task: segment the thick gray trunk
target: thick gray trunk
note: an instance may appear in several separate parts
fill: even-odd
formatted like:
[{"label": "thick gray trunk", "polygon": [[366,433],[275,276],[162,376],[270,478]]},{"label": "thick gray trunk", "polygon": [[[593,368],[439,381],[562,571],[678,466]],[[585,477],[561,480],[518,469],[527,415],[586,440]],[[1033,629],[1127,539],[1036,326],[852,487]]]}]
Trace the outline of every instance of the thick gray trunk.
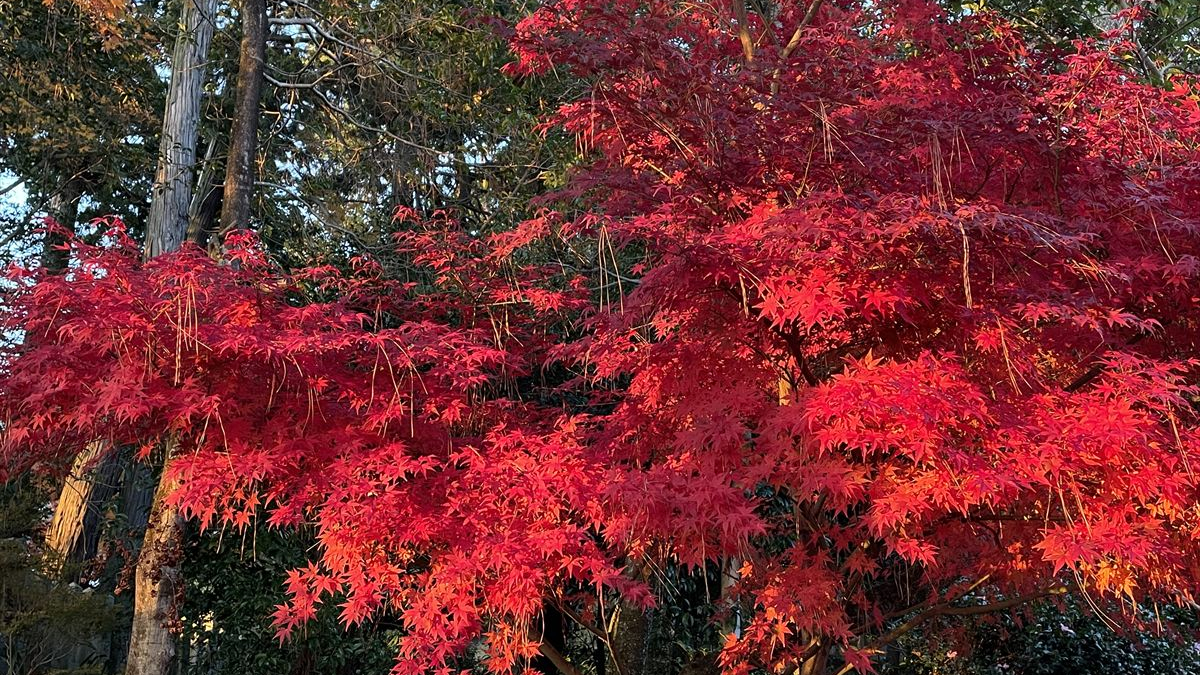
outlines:
[{"label": "thick gray trunk", "polygon": [[[159,161],[148,219],[144,255],[146,259],[178,249],[187,234],[206,60],[214,29],[215,0],[183,0],[180,20],[181,32],[174,47],[171,76],[164,115]],[[168,675],[175,652],[174,638],[168,626],[180,580],[178,556],[183,521],[176,509],[166,504],[166,497],[174,486],[164,478],[157,485],[149,514],[149,520],[135,571],[134,612],[125,675]],[[165,448],[164,477],[168,472],[175,445],[169,442]]]},{"label": "thick gray trunk", "polygon": [[179,569],[180,541],[182,530],[182,520],[177,510],[166,504],[166,498],[174,488],[174,484],[165,478],[174,450],[170,442],[166,448],[166,462],[164,474],[155,492],[148,525],[135,570],[134,611],[125,675],[168,675],[175,653],[175,640],[168,627],[182,580]]},{"label": "thick gray trunk", "polygon": [[[82,185],[79,179],[73,177],[64,182],[49,199],[47,213],[60,226],[69,232],[74,232],[78,215],[79,201],[82,194]],[[48,270],[56,272],[64,270],[69,262],[69,253],[59,247],[67,240],[61,233],[51,232],[44,238],[41,260],[42,266]]]},{"label": "thick gray trunk", "polygon": [[174,46],[171,75],[163,121],[158,163],[148,217],[144,255],[148,259],[165,252],[176,250],[183,242],[187,232],[188,212],[192,197],[192,185],[206,62],[214,28],[212,20],[216,5],[215,0],[184,0],[179,24],[182,28]]},{"label": "thick gray trunk", "polygon": [[243,33],[241,42],[235,108],[231,131],[220,223],[223,234],[246,226],[250,218],[250,205],[254,184],[260,100],[264,79],[267,21],[265,0],[242,0],[241,15]]},{"label": "thick gray trunk", "polygon": [[105,441],[95,441],[76,457],[71,472],[64,481],[46,537],[46,546],[50,556],[45,567],[48,574],[56,575],[95,556],[103,521],[102,506],[114,493],[120,465]]},{"label": "thick gray trunk", "polygon": [[125,525],[129,532],[143,532],[148,523],[156,485],[154,473],[149,465],[138,460],[130,454],[124,454],[121,459],[122,468],[120,506]]}]

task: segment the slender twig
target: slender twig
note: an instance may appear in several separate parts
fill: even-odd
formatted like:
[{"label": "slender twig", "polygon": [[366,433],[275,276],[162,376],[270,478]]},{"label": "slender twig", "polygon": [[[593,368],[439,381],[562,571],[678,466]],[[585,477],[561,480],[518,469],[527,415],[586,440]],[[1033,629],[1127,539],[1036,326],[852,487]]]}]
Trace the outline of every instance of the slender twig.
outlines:
[{"label": "slender twig", "polygon": [[608,638],[605,633],[591,624],[585,621],[582,617],[572,610],[564,605],[559,603],[555,603],[557,609],[590,633],[601,640],[607,642]]},{"label": "slender twig", "polygon": [[390,131],[366,124],[358,120],[349,112],[334,104],[317,88],[311,90],[326,107],[352,125],[362,130],[383,135],[402,144],[419,150],[437,155],[443,154],[440,151],[409,140],[397,135]]},{"label": "slender twig", "polygon": [[13,190],[24,183],[25,183],[25,178],[18,178],[15,182],[0,190],[0,196],[4,195]]}]

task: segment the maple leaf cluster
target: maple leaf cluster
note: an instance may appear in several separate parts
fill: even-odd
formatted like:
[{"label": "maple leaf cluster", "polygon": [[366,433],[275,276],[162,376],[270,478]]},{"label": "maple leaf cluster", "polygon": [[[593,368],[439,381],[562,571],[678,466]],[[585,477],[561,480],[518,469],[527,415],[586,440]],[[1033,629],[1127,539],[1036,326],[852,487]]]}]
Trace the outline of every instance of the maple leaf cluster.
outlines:
[{"label": "maple leaf cluster", "polygon": [[[145,262],[119,223],[111,223],[104,247],[71,242],[74,266],[66,275],[14,268],[4,331],[22,338],[4,357],[0,459],[8,477],[30,468],[53,471],[92,438],[140,448],[142,457],[170,450],[166,471],[177,486],[170,499],[204,527],[241,529],[257,525],[314,527],[320,557],[286,578],[287,603],[274,615],[282,638],[313,616],[320,602],[337,602],[344,622],[352,625],[385,608],[401,616],[407,629],[400,672],[425,672],[427,665],[449,660],[485,629],[496,633],[493,663],[501,671],[527,661],[537,646],[523,633],[513,635],[510,624],[530,622],[552,580],[617,578],[617,570],[585,533],[602,518],[596,502],[599,476],[585,464],[573,431],[494,391],[526,369],[519,346],[505,349],[480,296],[496,302],[512,293],[465,262],[450,275],[479,292],[459,304],[434,292],[416,296],[410,283],[389,282],[375,263],[357,259],[349,275],[322,266],[285,274],[271,268],[251,235],[241,233],[226,242],[226,263],[218,264],[195,246]],[[432,244],[420,254],[435,269],[441,257]],[[524,353],[536,349],[537,335],[524,334]],[[427,237],[414,232],[407,247],[426,243]]]},{"label": "maple leaf cluster", "polygon": [[[1104,603],[1188,602],[1200,586],[1200,426],[1197,418],[1200,312],[1200,108],[1194,83],[1180,78],[1159,89],[1135,82],[1120,66],[1121,40],[1082,44],[1069,56],[1033,52],[1011,27],[987,14],[950,19],[929,2],[783,4],[770,18],[704,2],[559,0],[546,3],[514,29],[515,74],[567,67],[590,83],[590,91],[550,118],[595,159],[547,202],[584,209],[546,212],[504,235],[474,237],[443,216],[410,221],[399,245],[430,272],[423,284],[394,282],[364,259],[347,275],[322,267],[285,274],[271,268],[247,234],[229,243],[231,264],[216,264],[194,248],[143,263],[119,228],[101,248],[72,243],[77,266],[60,276],[15,270],[5,333],[22,335],[0,371],[1,458],[9,472],[61,465],[91,440],[174,449],[169,464],[182,510],[209,526],[249,527],[262,514],[272,526],[315,526],[320,546],[311,565],[290,573],[276,620],[284,636],[333,601],[351,624],[386,609],[406,626],[396,673],[445,672],[482,635],[492,673],[521,671],[540,648],[532,627],[549,601],[587,624],[618,594],[635,607],[653,605],[647,569],[721,570],[737,579],[715,602],[745,617],[721,653],[725,672],[775,671],[832,648],[859,670],[891,638],[895,619],[974,614],[1069,590]],[[597,252],[601,286],[529,252],[546,240]],[[556,367],[575,373],[550,396],[528,396],[517,383]]]}]

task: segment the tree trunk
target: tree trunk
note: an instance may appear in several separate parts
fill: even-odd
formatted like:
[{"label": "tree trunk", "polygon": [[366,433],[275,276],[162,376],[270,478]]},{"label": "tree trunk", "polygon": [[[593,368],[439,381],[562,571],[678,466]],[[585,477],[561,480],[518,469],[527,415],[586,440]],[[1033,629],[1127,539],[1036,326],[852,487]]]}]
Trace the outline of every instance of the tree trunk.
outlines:
[{"label": "tree trunk", "polygon": [[611,636],[613,664],[609,670],[620,675],[643,675],[647,670],[647,666],[650,634],[648,616],[645,610],[633,604],[622,600],[619,605],[619,614],[617,618],[615,630]]},{"label": "tree trunk", "polygon": [[257,130],[259,119],[259,107],[264,77],[267,24],[265,0],[243,0],[241,10],[243,32],[240,49],[235,108],[231,130],[219,231],[223,234],[244,227],[250,219],[250,205],[255,179],[254,162],[257,150]]},{"label": "tree trunk", "polygon": [[222,187],[215,184],[217,164],[215,154],[218,143],[215,134],[209,141],[189,211],[189,221],[187,239],[203,248],[208,249],[208,240],[215,228],[221,207],[222,197]]},{"label": "tree trunk", "polygon": [[98,508],[114,493],[119,464],[105,441],[95,441],[76,457],[70,474],[65,480],[46,537],[46,548],[52,554],[45,571],[52,576],[57,575],[74,564],[80,563],[95,556],[103,518]]},{"label": "tree trunk", "polygon": [[724,634],[734,634],[740,640],[743,627],[743,621],[740,603],[734,593],[734,588],[740,581],[740,572],[742,565],[741,557],[731,556],[723,562],[720,583],[721,601],[729,603],[730,613],[723,626]]},{"label": "tree trunk", "polygon": [[176,485],[166,477],[174,450],[174,443],[168,442],[165,449],[164,475],[155,491],[150,518],[135,570],[134,613],[125,675],[168,675],[175,653],[175,642],[168,625],[172,618],[176,597],[181,587],[181,576],[179,571],[180,539],[182,531],[182,520],[176,508],[166,505],[166,498]]},{"label": "tree trunk", "polygon": [[144,531],[148,523],[155,489],[155,478],[151,467],[129,454],[123,454],[121,458],[122,468],[120,503],[122,515],[128,531],[135,533]]},{"label": "tree trunk", "polygon": [[184,0],[179,24],[182,28],[174,47],[158,162],[147,223],[144,257],[148,259],[165,252],[177,250],[186,236],[199,125],[202,88],[208,52],[214,29],[212,18],[216,8],[216,0]]},{"label": "tree trunk", "polygon": [[[124,447],[117,455],[120,473],[120,493],[117,497],[118,515],[124,531],[128,535],[131,546],[127,552],[136,556],[123,560],[116,556],[109,560],[107,574],[114,578],[121,576],[124,563],[134,563],[144,539],[157,482],[154,470],[148,463],[137,459],[133,447]],[[104,675],[117,675],[126,663],[130,647],[131,625],[127,623],[110,631],[109,659]],[[132,603],[134,599],[126,595],[126,604]]]},{"label": "tree trunk", "polygon": [[[174,48],[157,173],[147,225],[144,259],[178,249],[186,238],[200,116],[201,98],[207,56],[214,29],[215,0],[183,0],[180,22],[181,30]],[[135,574],[133,621],[125,675],[168,675],[175,651],[174,640],[168,625],[180,581],[177,557],[183,523],[176,509],[166,504],[166,497],[174,486],[166,479],[174,451],[174,442],[166,442],[163,475],[155,491],[145,535],[139,554]]]},{"label": "tree trunk", "polygon": [[[49,199],[47,213],[57,224],[69,232],[75,231],[82,188],[80,179],[72,177],[62,184]],[[57,232],[47,232],[43,242],[41,261],[43,268],[53,272],[63,271],[67,267],[69,260],[69,252],[58,247],[66,242],[66,236]]]}]

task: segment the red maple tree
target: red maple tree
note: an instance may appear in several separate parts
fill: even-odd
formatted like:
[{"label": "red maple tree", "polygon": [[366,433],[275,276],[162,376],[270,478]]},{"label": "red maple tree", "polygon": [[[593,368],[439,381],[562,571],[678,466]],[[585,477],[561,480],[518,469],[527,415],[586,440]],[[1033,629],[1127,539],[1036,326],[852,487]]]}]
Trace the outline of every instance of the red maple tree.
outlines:
[{"label": "red maple tree", "polygon": [[[723,4],[566,0],[545,6],[517,28],[518,73],[566,66],[593,86],[553,119],[598,156],[559,197],[591,208],[554,226],[554,236],[599,241],[602,259],[633,258],[637,284],[589,320],[589,337],[567,348],[597,381],[629,380],[613,413],[597,418],[589,444],[612,467],[637,467],[613,483],[624,511],[605,536],[639,555],[691,564],[739,560],[736,601],[749,611],[749,624],[727,646],[722,661],[731,673],[801,664],[818,673],[831,643],[850,667],[867,668],[868,654],[921,622],[940,615],[983,613],[1068,589],[1101,604],[1190,600],[1197,583],[1196,383],[1200,234],[1200,114],[1194,82],[1180,77],[1164,90],[1137,83],[1119,63],[1130,48],[1116,33],[1065,58],[1033,51],[1014,29],[991,15],[949,17],[931,1],[783,3],[770,17]],[[531,238],[548,225],[537,220],[525,226]]]},{"label": "red maple tree", "polygon": [[[60,461],[99,436],[147,447],[175,443],[176,500],[202,522],[246,527],[262,512],[276,525],[313,524],[321,544],[317,560],[290,575],[276,620],[285,635],[333,598],[352,624],[383,608],[401,614],[406,629],[396,673],[446,672],[479,635],[487,639],[491,672],[518,671],[541,649],[534,625],[549,602],[611,642],[605,616],[654,604],[647,576],[663,568],[722,571],[736,581],[711,601],[736,618],[720,659],[726,673],[821,671],[831,656],[861,671],[880,647],[929,619],[1007,609],[1053,593],[1078,592],[1111,621],[1136,620],[1108,609],[1124,604],[1189,601],[1200,583],[1196,384],[1200,311],[1200,107],[1189,80],[1160,89],[1136,83],[1120,65],[1121,41],[1081,45],[1066,59],[1033,51],[1011,27],[989,15],[949,17],[929,2],[785,4],[770,17],[725,4],[619,0],[556,0],[515,27],[516,73],[568,67],[591,88],[547,123],[565,128],[594,159],[554,200],[575,210],[547,213],[506,234],[480,240],[441,219],[416,223],[401,244],[432,272],[430,285],[391,282],[365,260],[348,276],[324,267],[285,275],[270,268],[251,241],[232,241],[233,266],[218,266],[193,249],[142,263],[118,229],[109,248],[74,244],[79,266],[63,276],[18,272],[6,331],[25,336],[2,370],[3,458],[10,471]],[[562,264],[530,264],[530,247],[543,240],[593,255],[598,291]],[[555,395],[589,401],[571,408],[524,395],[516,382],[556,365],[576,371]]]}]

